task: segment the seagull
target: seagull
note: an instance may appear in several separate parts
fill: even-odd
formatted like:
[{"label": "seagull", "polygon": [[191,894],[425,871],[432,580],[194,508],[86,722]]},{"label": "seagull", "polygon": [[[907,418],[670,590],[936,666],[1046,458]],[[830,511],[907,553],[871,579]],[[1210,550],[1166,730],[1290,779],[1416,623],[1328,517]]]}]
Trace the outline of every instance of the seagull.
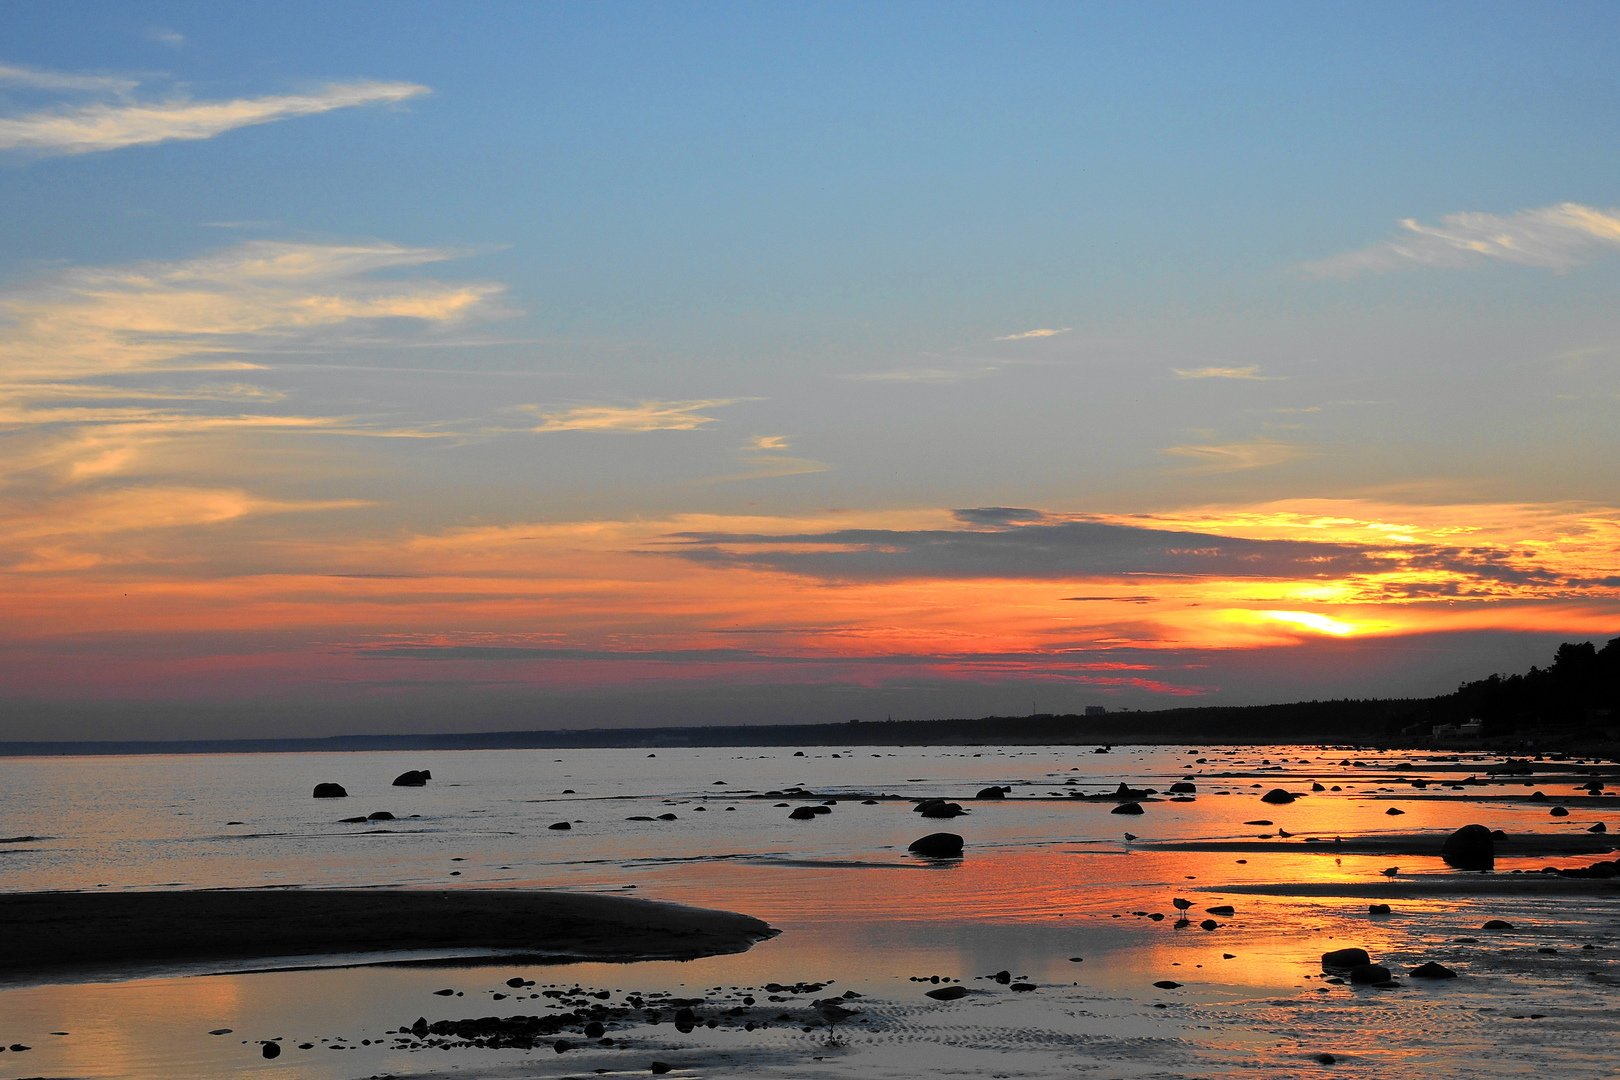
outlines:
[{"label": "seagull", "polygon": [[1123,835],[1126,842],[1132,842],[1138,839],[1137,835],[1126,831]]}]

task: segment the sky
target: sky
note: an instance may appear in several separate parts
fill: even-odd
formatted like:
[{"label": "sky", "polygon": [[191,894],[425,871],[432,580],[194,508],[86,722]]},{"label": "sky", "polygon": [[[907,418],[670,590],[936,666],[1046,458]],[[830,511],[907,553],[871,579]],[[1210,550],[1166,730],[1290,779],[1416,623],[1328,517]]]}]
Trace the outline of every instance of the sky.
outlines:
[{"label": "sky", "polygon": [[1620,10],[1611,3],[365,3],[38,3],[0,7],[0,738],[220,737],[937,717],[1442,694],[1471,679],[1548,663],[1558,642],[1620,636]]}]

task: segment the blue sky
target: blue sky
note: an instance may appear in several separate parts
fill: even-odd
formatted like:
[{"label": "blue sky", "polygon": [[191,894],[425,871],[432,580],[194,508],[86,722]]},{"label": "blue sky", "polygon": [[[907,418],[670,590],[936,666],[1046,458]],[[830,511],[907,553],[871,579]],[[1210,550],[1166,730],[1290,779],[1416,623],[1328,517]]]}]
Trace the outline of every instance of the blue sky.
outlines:
[{"label": "blue sky", "polygon": [[[1620,490],[1619,212],[1615,6],[1496,4],[23,4],[0,9],[0,196],[9,210],[0,267],[1,431],[15,464],[1,491],[0,602],[53,616],[10,634],[17,699],[70,710],[78,700],[192,700],[199,712],[342,693],[354,725],[381,723],[375,686],[452,685],[489,704],[478,722],[503,727],[517,686],[547,723],[588,701],[601,720],[646,720],[645,704],[612,705],[630,677],[642,702],[711,694],[728,661],[690,662],[695,644],[743,626],[779,651],[780,667],[749,660],[757,694],[693,708],[695,719],[765,719],[790,684],[813,716],[993,701],[1060,684],[1072,704],[1315,697],[1296,672],[1328,632],[1399,644],[1445,634],[1444,661],[1359,667],[1342,692],[1438,692],[1468,663],[1539,662],[1548,641],[1620,633],[1614,493]],[[833,567],[812,573],[671,554],[683,534],[817,538],[857,528],[913,537],[1061,520],[1218,537],[1397,544],[1376,583],[1269,578],[1261,596],[1199,574],[1157,582],[1152,602],[1064,604],[1063,593],[1137,595],[1147,570],[1087,577],[1095,551],[1075,549],[1073,589],[1023,597],[1045,575],[998,563],[966,594],[863,595]],[[437,649],[480,643],[624,653],[628,668],[511,663],[506,671],[389,653],[387,680],[356,659],[403,641]],[[1078,645],[1152,651],[1133,684],[1065,666]],[[1464,547],[1518,567],[1512,586],[1462,579]],[[909,670],[930,655],[929,684],[832,663],[868,651]],[[414,584],[358,601],[328,588],[363,573]],[[140,603],[104,622],[94,601],[134,583]],[[87,650],[110,664],[89,691],[66,673]],[[1047,515],[986,523],[955,510],[1001,506]],[[1187,647],[1231,660],[1179,666]]]}]

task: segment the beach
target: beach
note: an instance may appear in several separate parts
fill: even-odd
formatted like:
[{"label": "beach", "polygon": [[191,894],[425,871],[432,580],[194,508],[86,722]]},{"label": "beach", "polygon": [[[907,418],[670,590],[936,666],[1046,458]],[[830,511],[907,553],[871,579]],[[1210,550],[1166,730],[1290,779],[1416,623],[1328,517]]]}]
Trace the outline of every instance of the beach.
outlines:
[{"label": "beach", "polygon": [[[1511,772],[1494,756],[1289,747],[801,748],[490,753],[310,755],[0,761],[0,792],[28,790],[0,825],[0,919],[17,945],[0,961],[0,1042],[29,1048],[0,1058],[0,1076],[569,1076],[670,1067],[672,1075],[797,1077],[1018,1076],[1283,1076],[1335,1067],[1498,1078],[1539,1066],[1573,1078],[1610,1076],[1604,1036],[1620,978],[1617,878],[1582,875],[1615,859],[1604,823],[1620,826],[1608,762],[1549,761]],[[1438,857],[1446,836],[1473,821],[1501,830],[1492,872],[1459,872]],[[1366,985],[1322,966],[1324,952],[1361,947],[1392,979]],[[912,840],[938,830],[964,837],[964,857],[932,860],[907,851]],[[389,777],[427,765],[435,778],[418,790],[391,787]],[[957,804],[962,814],[933,821],[917,812],[928,798]],[[321,781],[345,782],[348,799],[310,799]],[[1410,976],[1428,962],[1456,973],[1451,980]],[[1295,796],[1283,805],[1262,801],[1275,788]]]}]

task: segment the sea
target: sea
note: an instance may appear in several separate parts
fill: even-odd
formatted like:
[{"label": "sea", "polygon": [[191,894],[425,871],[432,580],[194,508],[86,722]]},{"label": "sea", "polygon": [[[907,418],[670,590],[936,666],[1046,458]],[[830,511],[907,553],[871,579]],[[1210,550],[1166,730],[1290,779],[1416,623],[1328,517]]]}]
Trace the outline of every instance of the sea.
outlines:
[{"label": "sea", "polygon": [[[0,974],[0,1077],[543,1077],[636,1076],[797,1078],[1417,1076],[1606,1078],[1620,1075],[1613,1040],[1620,1027],[1620,886],[1614,878],[1582,892],[1546,889],[1548,866],[1576,867],[1614,856],[1545,855],[1537,841],[1602,841],[1594,826],[1620,830],[1620,797],[1588,787],[1598,763],[1545,760],[1504,773],[1495,755],[1303,746],[865,747],[861,746],[40,757],[0,758],[0,892],[378,887],[555,890],[609,893],[745,912],[780,931],[744,953],[687,961],[518,963],[497,955],[439,964],[422,952],[132,968],[28,979]],[[549,999],[511,991],[508,980],[616,1001],[628,995],[674,995],[714,1014],[744,997],[781,1003],[781,1019],[752,1028],[623,1021],[602,1042],[578,1037],[563,1048],[424,1048],[397,1034],[414,1022],[535,1013]],[[1439,860],[1443,837],[1471,822],[1530,839],[1488,874],[1463,874]],[[1357,985],[1322,969],[1323,952],[1359,946],[1396,975],[1389,985]],[[964,837],[963,858],[932,861],[907,852],[911,840],[942,829]],[[948,821],[923,820],[915,806],[930,797],[957,801],[966,812]],[[1136,815],[1114,813],[1119,784],[1150,790]],[[853,1014],[826,1024],[808,1006],[835,994]],[[1406,972],[1431,960],[1457,972],[1456,979],[1412,979]],[[432,772],[425,787],[392,786],[409,769]],[[347,799],[312,799],[314,786],[343,784]],[[828,807],[808,822],[788,816],[800,804]],[[1284,806],[1261,801],[1275,787],[1299,796]],[[968,992],[951,1002],[927,994],[953,984]],[[342,822],[383,810],[394,820]]]}]

